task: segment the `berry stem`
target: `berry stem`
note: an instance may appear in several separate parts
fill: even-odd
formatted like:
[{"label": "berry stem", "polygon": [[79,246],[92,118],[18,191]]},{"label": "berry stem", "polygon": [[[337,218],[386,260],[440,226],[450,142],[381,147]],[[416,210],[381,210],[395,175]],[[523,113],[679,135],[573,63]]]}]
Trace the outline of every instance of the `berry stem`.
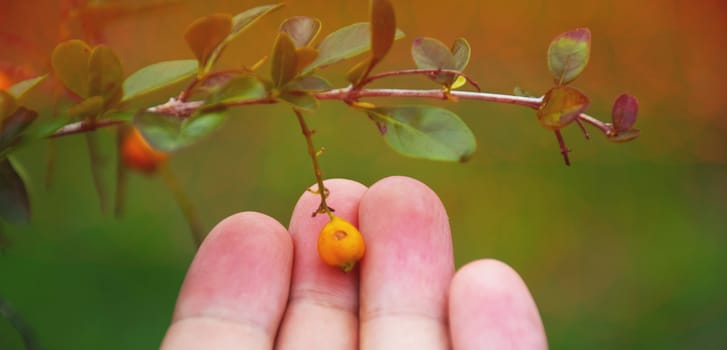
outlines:
[{"label": "berry stem", "polygon": [[315,148],[313,143],[312,136],[314,132],[309,128],[301,111],[295,108],[292,108],[298,120],[302,133],[306,140],[308,153],[311,159],[317,184],[317,191],[313,191],[321,196],[321,201],[317,210],[312,213],[312,217],[318,214],[326,213],[332,219],[333,217],[332,210],[328,205],[326,201],[328,192],[323,183],[323,174],[318,162],[318,153]]}]

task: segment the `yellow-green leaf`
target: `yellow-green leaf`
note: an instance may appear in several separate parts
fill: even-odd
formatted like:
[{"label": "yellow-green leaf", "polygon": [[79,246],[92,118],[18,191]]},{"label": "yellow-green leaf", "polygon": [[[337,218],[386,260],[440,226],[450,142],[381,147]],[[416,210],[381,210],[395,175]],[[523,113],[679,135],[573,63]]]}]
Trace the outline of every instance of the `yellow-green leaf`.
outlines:
[{"label": "yellow-green leaf", "polygon": [[8,88],[7,92],[11,93],[22,105],[25,96],[43,81],[47,78],[46,74],[33,78],[21,81]]},{"label": "yellow-green leaf", "polygon": [[589,103],[588,97],[578,90],[568,86],[559,86],[553,88],[547,92],[537,112],[537,119],[543,126],[551,130],[558,130],[572,122],[576,119],[578,115],[586,109]]},{"label": "yellow-green leaf", "polygon": [[553,39],[549,46],[547,56],[548,67],[558,85],[567,84],[575,79],[585,68],[589,60],[591,44],[591,31],[587,28],[579,28],[560,34]]},{"label": "yellow-green leaf", "polygon": [[280,32],[274,45],[272,58],[271,60],[272,70],[271,74],[274,86],[277,87],[284,85],[295,77],[297,73],[297,55],[294,42],[288,34],[284,32]]},{"label": "yellow-green leaf", "polygon": [[471,53],[471,49],[470,45],[466,39],[462,38],[457,38],[454,42],[451,49],[452,54],[453,58],[453,69],[460,71],[464,71],[468,64],[470,59]]},{"label": "yellow-green leaf", "polygon": [[118,58],[112,50],[112,49],[104,45],[98,45],[92,51],[89,60],[88,77],[89,96],[101,96],[104,101],[104,109],[111,107],[120,101],[123,94],[122,87],[124,79],[124,75],[122,66]]},{"label": "yellow-green leaf", "polygon": [[[326,36],[317,46],[319,53],[316,59],[302,71],[302,74],[307,74],[316,69],[325,67],[340,61],[360,54],[365,52],[371,48],[371,25],[366,22],[361,22],[346,26],[335,31]],[[404,37],[404,33],[397,29],[394,39],[399,39]]]},{"label": "yellow-green leaf", "polygon": [[[231,33],[233,26],[233,20],[231,15],[227,14],[213,14],[198,19],[191,24],[187,29],[184,36],[189,47],[199,62],[199,70],[200,76],[208,71],[208,62],[212,54],[226,39]],[[215,62],[210,62],[210,65]]]},{"label": "yellow-green leaf", "polygon": [[149,65],[140,69],[132,74],[124,81],[123,86],[124,95],[122,101],[126,103],[132,100],[141,98],[143,96],[188,79],[194,75],[198,68],[198,62],[195,60],[177,60],[173,61],[165,61]]},{"label": "yellow-green leaf", "polygon": [[279,98],[293,106],[295,108],[306,111],[313,111],[318,107],[319,103],[317,99],[307,92],[301,91],[291,91],[285,90],[280,93]]},{"label": "yellow-green leaf", "polygon": [[56,76],[64,86],[79,97],[84,98],[88,97],[88,77],[89,59],[91,52],[91,48],[84,42],[80,40],[71,40],[58,44],[52,52],[51,60],[51,64]]}]

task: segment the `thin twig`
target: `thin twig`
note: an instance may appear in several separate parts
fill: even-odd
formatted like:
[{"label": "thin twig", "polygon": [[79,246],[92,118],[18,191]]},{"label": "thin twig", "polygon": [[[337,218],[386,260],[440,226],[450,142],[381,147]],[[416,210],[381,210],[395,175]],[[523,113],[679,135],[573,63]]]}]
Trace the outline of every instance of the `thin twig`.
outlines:
[{"label": "thin twig", "polygon": [[443,73],[452,74],[464,77],[468,83],[474,87],[479,92],[481,89],[478,83],[473,79],[464,73],[456,70],[446,69],[403,69],[405,70],[390,71],[372,75],[365,79],[360,84],[360,86],[364,86],[372,82],[383,78],[408,75],[425,75],[431,77],[435,77],[439,74]]},{"label": "thin twig", "polygon": [[308,153],[311,159],[315,175],[318,188],[315,192],[320,195],[321,201],[318,209],[312,213],[313,216],[320,213],[327,213],[332,219],[333,215],[332,213],[333,209],[328,206],[326,200],[328,192],[323,183],[323,174],[318,162],[318,153],[315,149],[312,138],[314,132],[310,130],[301,111],[297,109],[293,108],[293,110],[298,120],[302,132],[306,140]]}]

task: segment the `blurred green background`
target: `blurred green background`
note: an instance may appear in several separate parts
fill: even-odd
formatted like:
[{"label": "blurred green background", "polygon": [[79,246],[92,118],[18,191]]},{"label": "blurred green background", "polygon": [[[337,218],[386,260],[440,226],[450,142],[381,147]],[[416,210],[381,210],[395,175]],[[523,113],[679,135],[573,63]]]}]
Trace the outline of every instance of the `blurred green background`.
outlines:
[{"label": "blurred green background", "polygon": [[[467,164],[450,164],[403,158],[390,151],[368,119],[335,101],[325,101],[309,121],[317,131],[315,142],[329,151],[320,159],[326,176],[351,178],[368,185],[389,175],[407,175],[425,182],[439,194],[450,214],[457,266],[488,256],[508,262],[524,277],[539,307],[552,348],[723,349],[727,347],[727,254],[727,131],[724,35],[727,31],[727,5],[720,1],[541,1],[491,2],[456,0],[446,1],[395,1],[398,25],[406,34],[378,70],[413,67],[408,54],[411,39],[429,35],[448,43],[463,35],[474,47],[469,72],[488,91],[509,93],[515,85],[540,95],[552,84],[544,58],[549,39],[562,31],[587,25],[593,33],[593,55],[583,75],[573,84],[591,96],[590,114],[608,121],[612,101],[623,91],[639,97],[641,138],[627,144],[611,144],[595,131],[588,142],[574,126],[564,131],[574,165],[564,167],[554,136],[538,125],[531,109],[466,101],[450,105],[434,101],[403,101],[445,105],[469,123],[479,141],[478,152]],[[144,349],[158,347],[171,316],[177,292],[194,252],[189,230],[169,191],[159,177],[130,175],[126,214],[120,221],[100,211],[93,187],[83,137],[71,136],[55,141],[55,172],[50,190],[43,187],[49,143],[36,143],[15,153],[31,177],[32,225],[2,227],[13,243],[0,257],[0,296],[8,300],[33,328],[43,349]],[[287,224],[295,201],[314,180],[298,125],[283,105],[242,108],[213,136],[173,156],[170,164],[197,208],[206,230],[231,213],[248,210],[264,212]],[[155,61],[193,57],[182,40],[183,28],[197,17],[216,12],[238,12],[266,1],[192,0],[107,23],[103,28],[104,40],[120,54],[128,73]],[[39,74],[56,41],[64,1],[33,1],[0,4],[0,34],[4,35],[0,60]],[[323,35],[344,25],[368,19],[366,1],[290,0],[285,8],[267,17],[235,41],[224,56],[220,66],[250,65],[269,52],[278,24],[292,15],[318,16],[324,23]],[[21,349],[23,343],[7,322],[0,319],[0,349]],[[343,74],[356,60],[337,65],[323,74],[336,86],[344,85]],[[431,87],[425,79],[400,79],[378,86]],[[112,147],[112,132],[99,131],[103,140]],[[126,1],[127,5],[142,5],[144,1]]]}]

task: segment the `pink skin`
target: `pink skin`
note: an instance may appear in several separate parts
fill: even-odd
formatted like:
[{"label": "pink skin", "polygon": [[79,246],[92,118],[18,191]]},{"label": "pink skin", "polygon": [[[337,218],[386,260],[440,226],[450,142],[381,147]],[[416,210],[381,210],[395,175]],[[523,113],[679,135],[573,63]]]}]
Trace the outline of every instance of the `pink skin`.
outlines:
[{"label": "pink skin", "polygon": [[288,231],[274,219],[258,213],[240,213],[225,219],[213,229],[196,255],[181,289],[171,325],[162,344],[162,349],[357,349],[548,349],[545,333],[535,304],[525,284],[515,271],[503,263],[493,260],[480,260],[468,264],[455,273],[447,214],[437,195],[419,181],[403,177],[389,177],[368,188],[351,180],[328,180],[325,186],[330,189],[329,204],[336,209],[336,213],[359,227],[367,242],[367,254],[356,269],[347,274],[324,264],[317,255],[316,245],[318,232],[327,221],[327,215],[310,216],[320,202],[316,194],[304,193],[295,208]]}]

